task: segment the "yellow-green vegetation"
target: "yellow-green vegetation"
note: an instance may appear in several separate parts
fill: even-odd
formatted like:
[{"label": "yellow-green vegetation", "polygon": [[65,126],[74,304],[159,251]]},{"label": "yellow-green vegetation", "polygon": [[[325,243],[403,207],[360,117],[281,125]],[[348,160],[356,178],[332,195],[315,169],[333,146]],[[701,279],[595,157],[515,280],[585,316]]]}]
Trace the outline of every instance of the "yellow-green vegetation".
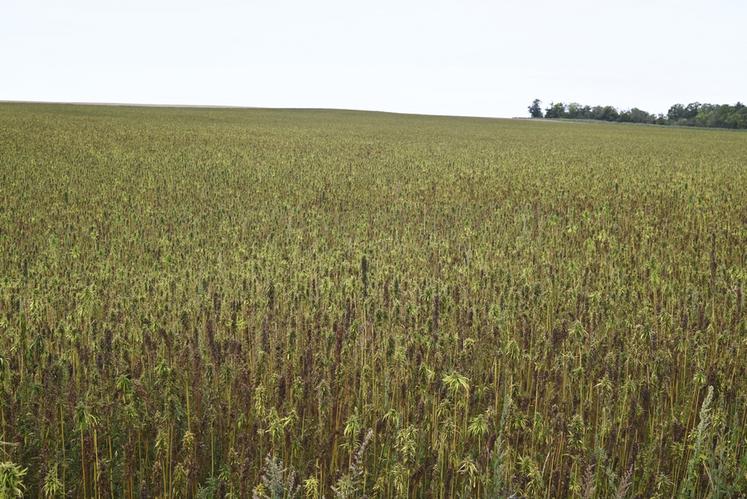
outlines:
[{"label": "yellow-green vegetation", "polygon": [[331,111],[142,108],[4,104],[0,106],[0,442],[1,479],[30,496],[117,497],[496,497],[512,495],[534,497],[732,497],[747,490],[747,133],[709,130],[412,116]]}]

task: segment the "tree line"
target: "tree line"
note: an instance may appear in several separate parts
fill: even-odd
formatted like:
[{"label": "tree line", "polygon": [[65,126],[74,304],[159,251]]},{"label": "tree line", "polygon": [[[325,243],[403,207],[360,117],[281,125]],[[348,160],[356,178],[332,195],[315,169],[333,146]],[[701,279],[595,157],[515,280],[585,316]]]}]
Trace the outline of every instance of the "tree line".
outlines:
[{"label": "tree line", "polygon": [[739,129],[747,128],[747,106],[739,102],[734,105],[701,103],[696,102],[685,105],[681,104],[676,104],[670,107],[666,115],[662,114],[652,114],[638,108],[634,108],[627,110],[619,110],[612,106],[591,106],[574,103],[551,102],[549,106],[543,110],[539,99],[535,99],[528,108],[530,116],[534,118],[565,119],[586,119],[606,121],[668,125],[712,127]]}]

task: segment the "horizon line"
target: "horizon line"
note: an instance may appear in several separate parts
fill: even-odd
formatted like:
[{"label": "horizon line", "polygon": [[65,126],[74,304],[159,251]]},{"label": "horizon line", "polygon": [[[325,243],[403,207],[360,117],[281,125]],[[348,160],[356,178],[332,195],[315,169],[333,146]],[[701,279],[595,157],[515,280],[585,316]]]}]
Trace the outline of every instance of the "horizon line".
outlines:
[{"label": "horizon line", "polygon": [[514,116],[508,117],[502,116],[447,114],[394,111],[375,109],[324,107],[275,107],[225,104],[178,104],[131,102],[74,101],[36,100],[18,100],[0,99],[0,104],[32,104],[65,105],[127,107],[154,108],[195,109],[277,110],[284,111],[332,111],[363,112],[412,116],[463,118],[485,119],[492,120],[533,119],[529,116]]}]

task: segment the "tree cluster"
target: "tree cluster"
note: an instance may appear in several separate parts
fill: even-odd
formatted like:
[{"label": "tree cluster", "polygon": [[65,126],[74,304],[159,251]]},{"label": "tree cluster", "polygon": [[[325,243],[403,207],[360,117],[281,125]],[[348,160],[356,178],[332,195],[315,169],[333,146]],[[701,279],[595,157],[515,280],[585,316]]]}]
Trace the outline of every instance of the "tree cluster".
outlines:
[{"label": "tree cluster", "polygon": [[685,105],[681,104],[676,104],[670,107],[667,114],[652,114],[638,108],[634,108],[627,110],[619,110],[612,106],[591,106],[574,103],[567,104],[560,102],[552,103],[542,112],[539,99],[535,99],[529,109],[531,118],[566,119],[584,119],[620,122],[688,126],[714,127],[738,129],[747,128],[747,106],[739,102],[734,105],[703,104],[696,102]]}]

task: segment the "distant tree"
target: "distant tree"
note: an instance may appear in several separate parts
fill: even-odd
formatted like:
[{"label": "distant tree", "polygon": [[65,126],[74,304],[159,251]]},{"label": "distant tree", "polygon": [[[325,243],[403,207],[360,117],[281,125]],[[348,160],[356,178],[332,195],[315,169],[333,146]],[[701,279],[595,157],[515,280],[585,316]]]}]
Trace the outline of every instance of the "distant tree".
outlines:
[{"label": "distant tree", "polygon": [[604,113],[604,107],[602,106],[593,106],[590,110],[590,114],[589,118],[592,119],[597,120],[601,120]]},{"label": "distant tree", "polygon": [[618,110],[612,106],[604,106],[602,109],[602,113],[600,119],[607,121],[616,121],[620,118]]},{"label": "distant tree", "polygon": [[573,102],[567,105],[566,112],[567,117],[571,119],[583,119],[587,117],[588,107],[575,102]]},{"label": "distant tree", "polygon": [[684,110],[684,117],[687,119],[692,119],[696,117],[698,113],[701,106],[700,102],[695,102],[687,105]]},{"label": "distant tree", "polygon": [[685,118],[686,111],[683,105],[678,103],[670,107],[667,113],[667,119],[671,122],[676,123]]},{"label": "distant tree", "polygon": [[630,115],[630,121],[636,123],[654,123],[655,117],[647,112],[638,108],[633,108],[629,111]]},{"label": "distant tree", "polygon": [[619,116],[617,120],[621,122],[638,123],[654,123],[656,117],[638,108],[633,108],[629,110],[623,110],[619,112]]},{"label": "distant tree", "polygon": [[696,118],[702,105],[698,101],[687,105],[677,104],[671,106],[667,114],[669,120],[672,124],[683,125],[697,125]]},{"label": "distant tree", "polygon": [[742,129],[747,128],[747,106],[738,101],[735,106],[732,107],[733,111],[731,115],[734,123],[734,128],[740,128]]},{"label": "distant tree", "polygon": [[538,99],[534,99],[531,106],[527,107],[530,114],[531,118],[543,118],[543,113],[540,105],[541,101]]},{"label": "distant tree", "polygon": [[[556,119],[561,118],[601,120],[605,121],[670,125],[712,127],[742,129],[747,128],[747,106],[740,102],[733,105],[726,104],[722,105],[694,102],[686,105],[676,104],[670,107],[666,115],[661,114],[655,115],[635,107],[628,110],[619,110],[612,106],[583,106],[575,102],[567,105],[561,102],[556,103],[551,102],[549,107],[545,111],[545,118]],[[535,100],[533,105],[539,106],[539,101]]]},{"label": "distant tree", "polygon": [[561,102],[559,103],[554,103],[550,102],[550,107],[546,108],[545,113],[545,118],[563,118],[567,117],[565,105]]}]

